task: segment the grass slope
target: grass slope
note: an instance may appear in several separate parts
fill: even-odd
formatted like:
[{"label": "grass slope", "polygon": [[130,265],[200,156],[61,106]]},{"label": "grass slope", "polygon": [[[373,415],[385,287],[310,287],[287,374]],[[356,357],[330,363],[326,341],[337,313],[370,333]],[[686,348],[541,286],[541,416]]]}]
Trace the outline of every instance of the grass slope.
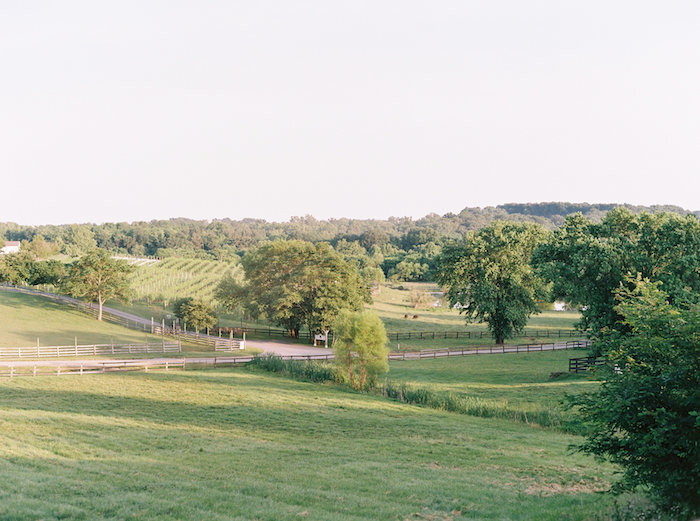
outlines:
[{"label": "grass slope", "polygon": [[608,500],[594,492],[606,487],[612,469],[580,454],[569,454],[568,447],[577,437],[503,420],[477,418],[400,404],[376,396],[351,393],[332,386],[296,382],[272,375],[239,369],[199,372],[113,374],[102,376],[28,378],[0,381],[0,470],[4,480],[0,493],[0,518],[7,521],[74,519],[105,520],[129,519],[170,520],[392,520],[585,520],[607,507]]},{"label": "grass slope", "polygon": [[38,336],[41,345],[74,345],[76,335],[79,344],[110,343],[113,338],[114,343],[131,343],[160,342],[160,336],[152,335],[113,324],[98,321],[77,309],[38,296],[0,291],[0,317],[2,317],[2,328],[0,328],[0,347],[36,346]]}]

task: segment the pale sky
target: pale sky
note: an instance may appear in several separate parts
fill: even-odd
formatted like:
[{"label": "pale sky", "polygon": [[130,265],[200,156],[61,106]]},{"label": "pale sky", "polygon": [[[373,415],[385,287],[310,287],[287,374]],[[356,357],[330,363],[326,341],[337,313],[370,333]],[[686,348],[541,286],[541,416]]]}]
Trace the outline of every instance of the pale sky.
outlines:
[{"label": "pale sky", "polygon": [[674,204],[693,210],[700,210],[700,3],[696,0],[634,0],[329,1],[55,1],[19,2],[0,0],[0,220],[27,224],[147,220],[173,217],[287,220],[292,216],[379,218],[457,212],[468,206],[550,201]]}]

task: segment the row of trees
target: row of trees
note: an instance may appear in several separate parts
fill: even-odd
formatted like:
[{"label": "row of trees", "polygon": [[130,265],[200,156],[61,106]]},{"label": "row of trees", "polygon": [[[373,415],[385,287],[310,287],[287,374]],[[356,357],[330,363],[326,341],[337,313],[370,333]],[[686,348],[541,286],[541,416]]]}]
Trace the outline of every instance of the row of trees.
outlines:
[{"label": "row of trees", "polygon": [[530,314],[538,312],[537,300],[564,299],[581,310],[582,316],[579,327],[593,336],[604,350],[603,333],[610,330],[625,330],[624,321],[616,309],[615,293],[620,287],[631,288],[629,274],[661,283],[672,304],[687,304],[697,302],[700,291],[700,221],[693,216],[681,216],[667,213],[635,215],[624,209],[612,210],[599,224],[578,215],[568,217],[562,227],[550,232],[533,224],[500,222],[476,232],[469,232],[462,241],[446,245],[437,259],[437,280],[447,288],[450,301],[461,308],[468,320],[486,321],[498,343],[522,330]]},{"label": "row of trees", "polygon": [[585,394],[573,400],[588,426],[588,435],[580,450],[620,463],[624,472],[615,489],[622,491],[644,486],[660,509],[676,519],[688,519],[700,513],[700,267],[700,221],[695,217],[670,214],[635,214],[623,209],[614,209],[596,224],[580,215],[568,217],[562,226],[551,233],[531,224],[497,223],[445,247],[438,260],[438,280],[447,287],[452,303],[459,303],[468,320],[485,320],[498,343],[523,328],[530,313],[538,311],[535,302],[545,294],[564,299],[582,309],[580,328],[589,332],[594,341],[594,355],[606,355],[608,363],[602,374],[604,381],[598,392]]},{"label": "row of trees", "polygon": [[[136,255],[205,257],[235,262],[247,251],[267,241],[284,240],[302,240],[313,243],[328,242],[340,252],[346,251],[353,256],[360,254],[366,258],[363,262],[382,269],[384,276],[404,280],[433,280],[436,255],[446,241],[458,239],[469,231],[476,231],[499,220],[537,223],[550,230],[562,224],[566,215],[579,211],[595,222],[617,205],[598,205],[563,203],[541,203],[522,205],[513,204],[484,208],[466,208],[459,213],[431,214],[417,220],[409,218],[390,218],[386,220],[365,220],[345,219],[317,220],[310,216],[292,218],[289,222],[279,223],[253,219],[203,221],[176,219],[149,222],[28,226],[0,222],[0,239],[23,241],[23,250],[36,242],[37,249],[49,249],[74,257],[85,254],[97,247],[114,252]],[[636,213],[644,209],[658,211],[663,209],[681,214],[688,212],[676,207],[630,207]],[[50,255],[39,254],[40,259]]]}]

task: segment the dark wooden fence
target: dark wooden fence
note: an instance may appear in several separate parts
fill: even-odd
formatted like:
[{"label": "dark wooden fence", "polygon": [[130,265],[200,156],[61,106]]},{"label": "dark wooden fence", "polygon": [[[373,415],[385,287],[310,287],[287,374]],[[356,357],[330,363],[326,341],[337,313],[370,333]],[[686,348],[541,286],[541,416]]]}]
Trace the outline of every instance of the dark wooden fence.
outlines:
[{"label": "dark wooden fence", "polygon": [[606,361],[602,358],[590,357],[584,357],[580,358],[569,358],[569,372],[578,373],[587,371],[591,369],[605,365]]}]

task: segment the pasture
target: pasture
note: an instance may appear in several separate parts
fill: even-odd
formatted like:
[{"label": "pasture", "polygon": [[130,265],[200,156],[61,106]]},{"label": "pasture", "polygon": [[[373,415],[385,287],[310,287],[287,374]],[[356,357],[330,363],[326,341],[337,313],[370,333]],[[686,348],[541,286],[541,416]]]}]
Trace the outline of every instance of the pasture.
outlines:
[{"label": "pasture", "polygon": [[0,328],[0,347],[36,346],[38,337],[41,345],[73,345],[77,336],[78,344],[115,343],[133,343],[160,342],[160,336],[141,331],[130,329],[106,322],[98,322],[94,318],[75,308],[61,304],[40,296],[0,291],[0,315],[2,319],[2,328]]},{"label": "pasture", "polygon": [[[572,418],[563,406],[564,395],[596,390],[599,384],[590,374],[568,374],[568,359],[580,355],[578,351],[566,350],[512,354],[479,355],[445,358],[391,362],[388,379],[393,382],[407,383],[409,387],[426,388],[439,393],[451,392],[470,399],[479,404],[480,414],[519,418],[521,422],[539,418],[560,418],[563,423]],[[564,373],[551,379],[552,373]]]},{"label": "pasture", "polygon": [[[0,316],[2,320],[0,331],[0,347],[29,347],[37,345],[37,337],[41,346],[72,346],[76,342],[81,345],[94,344],[159,344],[162,340],[161,336],[104,321],[99,322],[93,317],[75,308],[35,295],[0,291]],[[189,356],[212,356],[213,350],[199,345],[182,342],[182,353],[136,353],[117,355],[84,356],[87,358],[144,358],[156,356],[161,357],[182,357],[183,353]],[[245,354],[260,352],[250,348],[236,353]],[[165,342],[173,342],[172,337]]]},{"label": "pasture", "polygon": [[[380,520],[586,520],[607,509],[610,500],[596,493],[607,487],[614,468],[567,450],[579,438],[556,431],[501,419],[479,418],[397,403],[379,396],[355,393],[336,386],[299,382],[249,369],[117,374],[99,376],[22,378],[0,381],[0,466],[4,481],[0,493],[0,518],[14,521],[72,519],[100,520],[135,519],[164,520]],[[423,372],[406,363],[391,365],[401,378],[436,379],[435,366],[426,365]]]}]

